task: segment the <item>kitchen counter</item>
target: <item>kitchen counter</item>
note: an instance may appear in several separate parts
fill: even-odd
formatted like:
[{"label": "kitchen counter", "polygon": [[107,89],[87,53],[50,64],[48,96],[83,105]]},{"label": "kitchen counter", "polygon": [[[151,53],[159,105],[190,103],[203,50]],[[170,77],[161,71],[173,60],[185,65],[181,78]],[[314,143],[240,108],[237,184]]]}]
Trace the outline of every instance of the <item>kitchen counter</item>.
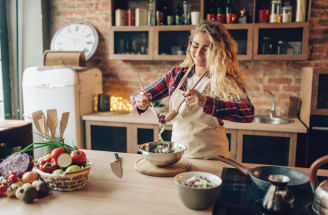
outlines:
[{"label": "kitchen counter", "polygon": [[[49,215],[54,214],[86,215],[119,214],[139,214],[143,215],[172,214],[183,215],[212,214],[212,208],[201,211],[197,211],[186,208],[180,200],[176,190],[176,186],[173,177],[154,177],[141,174],[134,169],[134,163],[143,157],[137,154],[119,153],[122,161],[123,171],[123,178],[121,179],[114,176],[110,169],[110,163],[114,161],[113,152],[98,151],[92,150],[85,150],[88,160],[95,162],[92,166],[87,184],[85,187],[79,190],[70,192],[61,192],[55,191],[50,195],[35,201],[31,204],[26,204],[15,198],[1,197],[0,204],[1,214],[17,214],[24,215],[45,214]],[[188,159],[192,165],[192,171],[205,171],[220,176],[223,167],[231,167],[221,162],[212,160],[208,160]],[[319,170],[319,175],[328,176],[328,170]],[[302,168],[294,168],[304,172],[308,174],[308,169]],[[244,164],[249,167],[254,167],[254,164]]]},{"label": "kitchen counter", "polygon": [[[154,124],[154,125],[158,124],[157,118],[152,112],[149,108],[146,112],[140,115],[135,111],[128,113],[116,113],[110,112],[106,113],[97,112],[99,113],[92,113],[87,115],[83,115],[82,118],[84,120],[94,121],[113,122],[127,123],[148,124]],[[303,133],[307,133],[307,128],[303,124],[298,118],[291,118],[295,121],[293,123],[276,125],[272,124],[258,123],[253,122],[251,123],[240,123],[228,121],[224,120],[224,125],[226,129],[254,130],[259,131],[267,131],[284,132]],[[168,124],[169,125],[173,124],[170,121]],[[161,113],[166,115],[169,113]]]}]

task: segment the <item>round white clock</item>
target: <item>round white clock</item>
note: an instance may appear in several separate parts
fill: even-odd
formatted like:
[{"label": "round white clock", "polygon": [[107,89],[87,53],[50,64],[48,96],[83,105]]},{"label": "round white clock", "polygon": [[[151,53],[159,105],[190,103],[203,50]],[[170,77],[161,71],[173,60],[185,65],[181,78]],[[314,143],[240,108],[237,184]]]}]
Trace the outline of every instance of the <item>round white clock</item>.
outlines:
[{"label": "round white clock", "polygon": [[51,41],[51,45],[50,49],[56,51],[85,51],[85,57],[86,61],[92,57],[96,50],[98,45],[99,39],[97,31],[94,26],[87,22],[83,21],[75,21],[66,24],[59,29],[57,31],[53,37]]}]

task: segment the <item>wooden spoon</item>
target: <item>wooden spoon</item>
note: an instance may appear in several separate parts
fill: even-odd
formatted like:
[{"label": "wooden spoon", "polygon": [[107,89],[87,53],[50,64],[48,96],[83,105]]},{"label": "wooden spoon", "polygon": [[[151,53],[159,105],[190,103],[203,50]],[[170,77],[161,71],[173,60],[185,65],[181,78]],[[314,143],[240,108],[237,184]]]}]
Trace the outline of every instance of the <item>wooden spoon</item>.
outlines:
[{"label": "wooden spoon", "polygon": [[[150,104],[154,111],[154,113],[158,119],[159,115],[156,110],[151,101]],[[144,92],[146,93],[145,89],[142,84],[139,78],[137,76],[137,79]]]},{"label": "wooden spoon", "polygon": [[67,126],[69,115],[70,112],[64,112],[66,113],[62,113],[62,115],[60,123],[60,139],[63,139],[63,135],[65,130]]},{"label": "wooden spoon", "polygon": [[[168,122],[174,119],[178,114],[179,109],[181,105],[182,105],[185,100],[185,97],[179,104],[176,108],[176,109],[171,111],[165,118],[165,122]],[[208,71],[205,71],[194,85],[191,89],[194,89],[197,85],[200,82],[207,72]]]},{"label": "wooden spoon", "polygon": [[39,123],[39,120],[43,118],[41,117],[45,115],[44,114],[42,110],[38,110],[40,111],[36,111],[32,113],[32,116],[34,124],[37,129],[40,133],[43,133]]},{"label": "wooden spoon", "polygon": [[47,112],[47,123],[50,130],[51,136],[53,138],[55,138],[56,127],[54,126],[56,126],[57,118],[57,110],[55,109],[48,109]]}]

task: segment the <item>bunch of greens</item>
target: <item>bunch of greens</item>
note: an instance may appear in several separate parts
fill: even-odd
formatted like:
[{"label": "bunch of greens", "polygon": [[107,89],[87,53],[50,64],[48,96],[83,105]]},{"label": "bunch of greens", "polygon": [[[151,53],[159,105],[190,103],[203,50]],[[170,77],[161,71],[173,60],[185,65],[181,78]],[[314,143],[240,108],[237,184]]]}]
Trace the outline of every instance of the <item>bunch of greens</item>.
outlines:
[{"label": "bunch of greens", "polygon": [[44,147],[49,146],[56,148],[61,148],[67,153],[71,153],[71,151],[77,150],[79,149],[75,146],[73,146],[73,147],[62,142],[56,139],[50,137],[50,136],[35,132],[38,135],[49,141],[50,142],[33,143],[29,145],[23,149],[18,153],[22,154],[35,149]]}]

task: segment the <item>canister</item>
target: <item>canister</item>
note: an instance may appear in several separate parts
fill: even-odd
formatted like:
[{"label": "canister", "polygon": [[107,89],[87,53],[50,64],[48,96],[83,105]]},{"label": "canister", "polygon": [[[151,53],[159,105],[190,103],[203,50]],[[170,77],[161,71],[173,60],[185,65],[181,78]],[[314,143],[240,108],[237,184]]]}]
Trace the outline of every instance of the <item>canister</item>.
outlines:
[{"label": "canister", "polygon": [[277,54],[286,54],[286,45],[285,41],[280,40],[279,42],[278,40],[277,49]]},{"label": "canister", "polygon": [[281,23],[281,1],[279,0],[272,0],[271,3],[271,10],[270,19],[270,23]]},{"label": "canister", "polygon": [[289,5],[289,2],[285,2],[285,4],[282,8],[282,21],[283,23],[292,22],[292,6]]}]

